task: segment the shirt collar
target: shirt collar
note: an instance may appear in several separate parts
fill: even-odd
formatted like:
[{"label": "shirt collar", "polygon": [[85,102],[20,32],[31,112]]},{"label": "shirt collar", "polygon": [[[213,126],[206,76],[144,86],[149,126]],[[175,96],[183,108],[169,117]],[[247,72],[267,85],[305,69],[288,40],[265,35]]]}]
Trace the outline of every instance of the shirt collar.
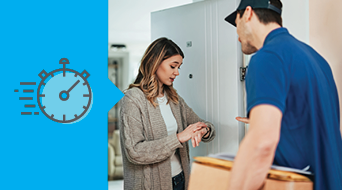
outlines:
[{"label": "shirt collar", "polygon": [[287,33],[285,34],[289,34],[288,30],[285,28],[281,27],[276,29],[275,29],[268,34],[265,40],[263,45],[265,46],[268,43],[273,39],[279,35],[282,34]]}]

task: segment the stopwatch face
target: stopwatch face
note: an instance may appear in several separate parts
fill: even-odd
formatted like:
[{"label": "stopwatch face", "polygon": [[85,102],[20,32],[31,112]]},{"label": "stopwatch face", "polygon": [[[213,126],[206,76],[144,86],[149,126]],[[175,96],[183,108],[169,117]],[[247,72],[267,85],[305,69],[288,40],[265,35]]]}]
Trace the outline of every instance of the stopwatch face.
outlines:
[{"label": "stopwatch face", "polygon": [[42,112],[49,118],[54,121],[61,123],[71,123],[85,116],[91,105],[92,101],[92,94],[91,89],[85,77],[76,71],[69,69],[58,69],[49,73],[40,83],[38,87],[38,104]]}]

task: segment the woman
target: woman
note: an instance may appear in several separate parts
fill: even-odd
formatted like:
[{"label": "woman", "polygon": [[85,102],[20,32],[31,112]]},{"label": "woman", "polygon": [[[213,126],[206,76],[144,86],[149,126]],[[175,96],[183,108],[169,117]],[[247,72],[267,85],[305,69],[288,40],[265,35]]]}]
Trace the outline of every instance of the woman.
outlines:
[{"label": "woman", "polygon": [[162,189],[168,190],[175,189],[187,189],[188,180],[190,172],[189,165],[189,150],[187,141],[191,139],[193,147],[199,146],[199,141],[208,142],[214,139],[215,135],[214,127],[211,123],[206,122],[199,118],[177,93],[172,84],[175,79],[179,74],[179,69],[182,64],[184,56],[180,48],[173,42],[165,38],[160,38],[153,42],[146,51],[142,59],[138,75],[134,83],[130,85],[124,97],[121,101],[120,121],[121,125],[120,129],[121,143],[124,168],[124,189],[153,189],[157,190]]}]

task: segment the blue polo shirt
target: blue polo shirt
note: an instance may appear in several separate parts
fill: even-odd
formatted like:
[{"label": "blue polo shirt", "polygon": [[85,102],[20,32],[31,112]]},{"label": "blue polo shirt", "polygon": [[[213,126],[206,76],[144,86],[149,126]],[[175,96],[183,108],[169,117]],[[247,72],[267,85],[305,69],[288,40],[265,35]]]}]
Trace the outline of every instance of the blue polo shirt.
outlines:
[{"label": "blue polo shirt", "polygon": [[283,115],[281,123],[281,131],[280,140],[275,153],[274,164],[293,168],[302,169],[310,165],[310,171],[314,173],[314,188],[317,190],[342,190],[342,140],[340,130],[340,123],[339,102],[337,90],[330,66],[323,57],[318,54],[314,49],[304,43],[300,42],[291,35],[286,28],[278,28],[269,33],[265,40],[263,47],[252,57],[246,75],[247,107],[248,116],[253,107],[260,104],[269,104],[275,106],[281,110]]}]

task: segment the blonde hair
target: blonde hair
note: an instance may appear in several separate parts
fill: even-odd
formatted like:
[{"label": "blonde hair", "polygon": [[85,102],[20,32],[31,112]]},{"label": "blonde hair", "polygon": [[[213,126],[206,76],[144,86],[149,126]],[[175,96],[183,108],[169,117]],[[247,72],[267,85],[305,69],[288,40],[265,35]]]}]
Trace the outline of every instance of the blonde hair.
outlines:
[{"label": "blonde hair", "polygon": [[[156,75],[156,72],[162,62],[163,61],[175,55],[181,55],[184,59],[184,55],[181,49],[172,41],[166,38],[159,38],[150,44],[145,52],[143,57],[139,68],[139,72],[133,84],[130,84],[128,89],[135,87],[139,88],[143,91],[147,98],[154,107],[158,105],[155,101],[161,90],[158,84],[158,79]],[[173,87],[173,85],[168,86],[164,84],[163,86],[164,90],[167,94],[168,98],[168,102],[171,101],[178,104],[178,96],[176,91]]]}]

